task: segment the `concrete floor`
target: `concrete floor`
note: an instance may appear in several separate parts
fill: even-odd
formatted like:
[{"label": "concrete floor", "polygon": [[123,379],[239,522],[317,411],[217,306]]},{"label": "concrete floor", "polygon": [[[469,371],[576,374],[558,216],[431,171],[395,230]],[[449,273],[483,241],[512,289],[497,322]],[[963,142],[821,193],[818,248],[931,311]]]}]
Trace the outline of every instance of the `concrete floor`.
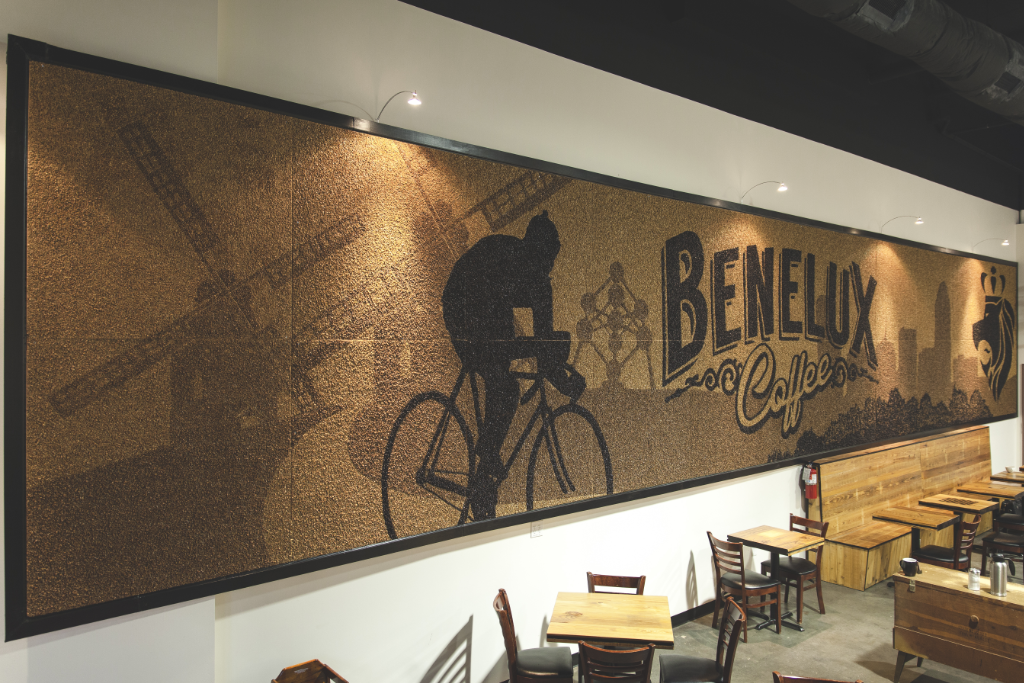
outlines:
[{"label": "concrete floor", "polygon": [[[809,595],[804,614],[805,633],[783,627],[781,636],[772,627],[759,631],[748,629],[749,643],[739,643],[732,678],[733,683],[772,683],[772,671],[788,674],[873,683],[892,683],[897,654],[892,645],[894,598],[893,590],[884,581],[863,592],[827,583],[823,584],[826,615],[818,614],[816,597]],[[708,616],[676,627],[674,653],[713,658],[717,642],[717,629],[711,629],[712,616]],[[905,667],[899,683],[982,683],[992,681],[926,659],[921,668],[915,667],[917,659],[911,659]],[[651,678],[655,683],[660,679],[657,661]],[[796,604],[795,592],[791,591],[790,606],[795,612]]]}]

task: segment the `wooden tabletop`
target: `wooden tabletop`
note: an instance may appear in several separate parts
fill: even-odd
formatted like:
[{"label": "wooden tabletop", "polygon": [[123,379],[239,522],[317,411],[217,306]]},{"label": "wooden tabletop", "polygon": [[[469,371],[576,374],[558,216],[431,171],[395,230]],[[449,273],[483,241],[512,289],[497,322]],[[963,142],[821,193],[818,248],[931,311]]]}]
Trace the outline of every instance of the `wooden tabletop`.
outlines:
[{"label": "wooden tabletop", "polygon": [[939,494],[922,499],[918,502],[922,506],[940,508],[960,512],[981,514],[988,511],[995,510],[999,505],[995,502],[957,496],[956,494]]},{"label": "wooden tabletop", "polygon": [[846,530],[828,538],[830,543],[855,547],[863,549],[872,549],[889,542],[912,534],[912,527],[901,524],[879,521],[874,521]]},{"label": "wooden tabletop", "polygon": [[921,528],[939,530],[954,524],[958,516],[956,512],[940,508],[920,506],[899,506],[872,513],[875,519],[906,524]]},{"label": "wooden tabletop", "polygon": [[583,593],[559,592],[553,610],[547,633],[547,640],[551,642],[574,643],[582,640],[594,643],[632,644],[640,646],[652,643],[658,648],[671,649],[675,646],[667,596],[657,596],[607,593]]},{"label": "wooden tabletop", "polygon": [[1024,472],[1014,471],[1008,473],[1004,471],[992,474],[990,478],[995,481],[1020,484],[1024,484]]},{"label": "wooden tabletop", "polygon": [[992,483],[970,483],[957,487],[958,491],[978,494],[1001,499],[1010,499],[1024,497],[1024,488],[1017,486]]},{"label": "wooden tabletop", "polygon": [[726,538],[731,542],[740,542],[747,546],[785,555],[790,555],[808,550],[823,545],[825,540],[821,537],[764,525],[736,533],[730,534]]}]

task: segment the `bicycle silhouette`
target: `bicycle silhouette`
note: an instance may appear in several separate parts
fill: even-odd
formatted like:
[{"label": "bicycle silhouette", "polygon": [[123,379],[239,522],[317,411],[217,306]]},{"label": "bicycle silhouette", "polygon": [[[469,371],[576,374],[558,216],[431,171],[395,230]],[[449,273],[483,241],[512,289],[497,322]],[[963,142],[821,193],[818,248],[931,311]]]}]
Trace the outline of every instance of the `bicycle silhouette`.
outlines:
[{"label": "bicycle silhouette", "polygon": [[[479,461],[474,452],[474,434],[457,403],[468,376],[472,395],[472,409],[476,434],[481,434],[483,419],[477,375],[463,367],[449,396],[431,390],[414,396],[404,407],[391,429],[384,455],[381,475],[383,515],[389,536],[394,539],[472,522],[471,504],[475,469]],[[537,397],[536,405],[507,459],[502,460],[498,477],[498,486],[522,472],[513,468],[526,446],[531,445],[525,474],[526,511],[613,493],[612,465],[606,442],[594,415],[573,400],[552,410],[548,399],[547,378],[539,372],[511,372],[516,379],[533,381],[520,400],[520,408]],[[546,467],[537,468],[543,458],[550,465],[551,479],[546,478]],[[564,364],[563,370],[579,377],[570,364]]]}]

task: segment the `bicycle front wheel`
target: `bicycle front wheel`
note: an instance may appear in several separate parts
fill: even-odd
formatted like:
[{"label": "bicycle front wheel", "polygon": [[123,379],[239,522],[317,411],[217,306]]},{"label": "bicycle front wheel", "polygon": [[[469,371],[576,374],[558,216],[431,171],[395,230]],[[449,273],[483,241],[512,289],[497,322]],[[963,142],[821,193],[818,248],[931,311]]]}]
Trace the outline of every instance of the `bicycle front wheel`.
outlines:
[{"label": "bicycle front wheel", "polygon": [[596,420],[590,412],[578,404],[569,403],[552,412],[546,424],[542,424],[533,445],[527,471],[527,509],[543,508],[597,497],[613,493],[613,480],[611,459],[604,437]]},{"label": "bicycle front wheel", "polygon": [[415,397],[402,409],[390,432],[382,464],[382,511],[389,536],[394,539],[424,533],[465,523],[469,517],[468,493],[473,470],[472,449],[473,439],[471,431],[457,407],[445,396],[437,392],[426,392]]}]

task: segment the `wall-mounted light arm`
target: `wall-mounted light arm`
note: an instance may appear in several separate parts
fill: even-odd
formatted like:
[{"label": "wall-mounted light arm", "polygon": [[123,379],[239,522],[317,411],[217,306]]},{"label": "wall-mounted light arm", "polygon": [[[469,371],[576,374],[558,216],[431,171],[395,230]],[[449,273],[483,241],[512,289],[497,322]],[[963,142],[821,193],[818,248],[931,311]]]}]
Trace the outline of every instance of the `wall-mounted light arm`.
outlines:
[{"label": "wall-mounted light arm", "polygon": [[765,181],[755,185],[747,190],[740,198],[739,202],[742,203],[743,199],[754,189],[762,185],[767,184],[776,184],[780,186],[777,189],[778,192],[785,192],[789,189],[785,182],[777,181]]},{"label": "wall-mounted light arm", "polygon": [[379,122],[381,116],[383,112],[393,99],[399,95],[405,93],[410,93],[411,97],[408,101],[409,105],[417,106],[422,103],[418,96],[416,91],[409,91],[403,90],[392,95],[382,108],[374,119],[375,122]]},{"label": "wall-mounted light arm", "polygon": [[915,225],[920,225],[924,222],[922,217],[918,216],[910,215],[902,215],[891,218],[887,221],[878,229],[881,234],[884,230],[884,227],[893,221],[902,218],[915,218]]},{"label": "wall-mounted light arm", "polygon": [[979,245],[988,241],[1001,240],[1001,246],[1010,246],[1010,241],[1006,238],[1000,238],[996,237],[994,238],[990,238],[984,239],[972,245],[971,249],[973,254],[975,248]]}]

